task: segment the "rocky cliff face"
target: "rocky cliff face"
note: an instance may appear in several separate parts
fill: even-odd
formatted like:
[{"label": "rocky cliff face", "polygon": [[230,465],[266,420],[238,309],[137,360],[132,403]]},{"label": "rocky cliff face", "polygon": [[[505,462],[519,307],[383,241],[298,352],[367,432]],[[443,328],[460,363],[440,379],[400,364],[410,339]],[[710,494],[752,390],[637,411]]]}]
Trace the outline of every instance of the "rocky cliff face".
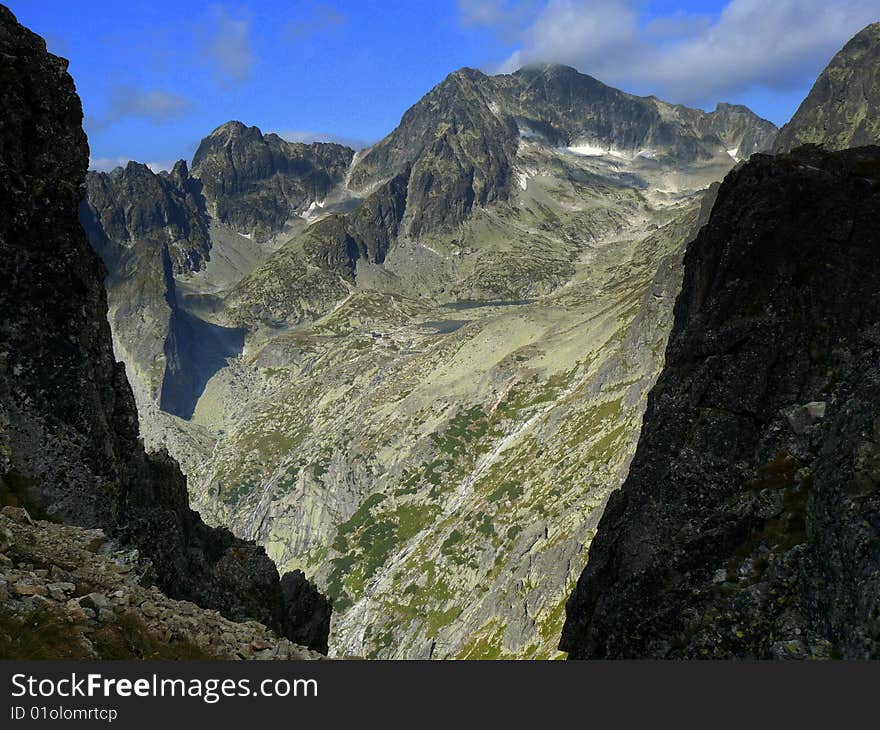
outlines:
[{"label": "rocky cliff face", "polygon": [[591,546],[589,561],[568,603],[561,648],[575,658],[880,657],[880,420],[877,415],[880,404],[880,257],[880,148],[868,147],[831,154],[810,147],[779,157],[758,156],[725,179],[709,221],[686,253],[683,289],[678,299],[664,369],[650,397],[636,454],[624,486],[612,495]]},{"label": "rocky cliff face", "polygon": [[820,76],[813,88],[790,122],[783,127],[774,145],[774,152],[786,152],[802,144],[819,143],[833,150],[880,143],[880,22],[867,27],[846,44]]},{"label": "rocky cliff face", "polygon": [[170,173],[155,174],[145,165],[131,162],[108,173],[89,172],[86,177],[86,197],[82,202],[80,218],[93,244],[112,276],[125,256],[136,245],[157,250],[167,246],[176,274],[199,270],[210,255],[210,241],[204,200],[199,182],[190,178],[186,163],[180,160]]},{"label": "rocky cliff face", "polygon": [[230,225],[237,230],[261,240],[279,232],[291,217],[292,213],[306,210],[312,201],[322,201],[331,190],[342,181],[354,153],[350,148],[335,144],[316,143],[310,145],[287,142],[275,134],[263,135],[259,129],[233,121],[219,127],[201,143],[193,158],[192,175],[202,182],[211,213],[219,221]]},{"label": "rocky cliff face", "polygon": [[[147,455],[138,439],[137,411],[122,366],[114,361],[103,282],[105,271],[76,219],[88,162],[88,147],[82,128],[82,110],[64,61],[47,53],[43,40],[19,25],[7,8],[0,6],[0,188],[0,275],[4,283],[0,296],[0,479],[4,502],[20,502],[53,519],[104,530],[137,548],[154,563],[159,586],[173,596],[214,608],[233,618],[251,618],[280,629],[290,612],[284,603],[277,571],[261,547],[234,538],[229,531],[208,528],[188,505],[186,483],[175,462],[164,454]],[[308,638],[315,647],[325,643],[330,611],[324,603],[326,618]]]}]

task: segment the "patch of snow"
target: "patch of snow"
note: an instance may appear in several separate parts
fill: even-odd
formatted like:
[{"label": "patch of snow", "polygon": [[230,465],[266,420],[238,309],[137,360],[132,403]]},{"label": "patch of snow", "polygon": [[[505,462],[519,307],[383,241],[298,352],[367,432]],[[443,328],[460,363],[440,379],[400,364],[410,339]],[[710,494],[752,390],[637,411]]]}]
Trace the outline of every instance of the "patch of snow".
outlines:
[{"label": "patch of snow", "polygon": [[653,159],[656,155],[655,150],[649,149],[643,149],[634,154],[628,151],[621,150],[616,148],[612,145],[601,145],[586,141],[582,141],[570,146],[565,149],[569,152],[579,156],[592,157],[611,157],[624,160],[633,160],[640,157],[648,159]]},{"label": "patch of snow", "polygon": [[739,148],[735,148],[727,150],[727,154],[737,163],[741,161],[741,159],[739,156]]},{"label": "patch of snow", "polygon": [[610,149],[607,149],[593,145],[585,144],[579,144],[577,145],[573,145],[566,148],[568,151],[581,156],[605,156],[610,154]]},{"label": "patch of snow", "polygon": [[325,205],[325,201],[313,201],[308,208],[303,211],[300,216],[307,221],[319,215],[320,211],[324,209]]},{"label": "patch of snow", "polygon": [[516,121],[520,137],[527,140],[535,140],[541,142],[546,142],[546,136],[542,133],[530,127],[521,120],[517,119]]}]

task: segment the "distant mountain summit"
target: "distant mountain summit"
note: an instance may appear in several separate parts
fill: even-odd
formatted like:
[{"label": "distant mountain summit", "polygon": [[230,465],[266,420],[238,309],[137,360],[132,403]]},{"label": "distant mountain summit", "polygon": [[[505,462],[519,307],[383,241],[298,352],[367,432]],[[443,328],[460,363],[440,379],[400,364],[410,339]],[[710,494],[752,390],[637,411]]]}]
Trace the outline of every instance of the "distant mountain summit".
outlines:
[{"label": "distant mountain summit", "polygon": [[820,143],[833,150],[880,143],[880,22],[866,27],[845,45],[820,76],[811,91],[790,122],[783,127],[774,145],[774,152],[785,152],[803,144]]},{"label": "distant mountain summit", "polygon": [[262,239],[277,233],[290,218],[292,212],[305,210],[313,201],[321,200],[342,180],[354,153],[350,148],[334,143],[291,143],[272,133],[264,134],[256,127],[249,127],[237,121],[231,121],[217,128],[199,145],[192,162],[192,175],[201,181],[211,214],[219,221]]},{"label": "distant mountain summit", "polygon": [[405,113],[397,129],[357,158],[350,180],[353,187],[363,187],[410,169],[408,208],[403,229],[413,236],[458,225],[474,207],[509,198],[515,183],[514,162],[521,139],[539,139],[553,146],[570,147],[596,154],[608,153],[631,158],[676,160],[683,163],[728,154],[739,159],[769,148],[778,129],[743,106],[720,105],[713,114],[667,103],[653,97],[637,97],[618,90],[572,68],[554,63],[527,67],[508,75],[489,76],[468,67],[452,73]]}]

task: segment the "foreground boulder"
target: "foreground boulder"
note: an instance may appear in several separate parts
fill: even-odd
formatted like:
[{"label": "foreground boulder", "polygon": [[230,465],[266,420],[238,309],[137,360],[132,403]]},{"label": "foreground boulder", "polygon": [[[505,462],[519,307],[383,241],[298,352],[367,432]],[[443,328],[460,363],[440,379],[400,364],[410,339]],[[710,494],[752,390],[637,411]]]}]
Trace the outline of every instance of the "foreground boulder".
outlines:
[{"label": "foreground boulder", "polygon": [[833,153],[807,146],[780,157],[758,156],[724,180],[710,219],[686,253],[683,288],[676,305],[665,367],[650,397],[637,450],[624,486],[612,495],[590,548],[589,562],[570,599],[560,647],[574,658],[731,658],[880,658],[880,273],[880,147],[869,147]]}]

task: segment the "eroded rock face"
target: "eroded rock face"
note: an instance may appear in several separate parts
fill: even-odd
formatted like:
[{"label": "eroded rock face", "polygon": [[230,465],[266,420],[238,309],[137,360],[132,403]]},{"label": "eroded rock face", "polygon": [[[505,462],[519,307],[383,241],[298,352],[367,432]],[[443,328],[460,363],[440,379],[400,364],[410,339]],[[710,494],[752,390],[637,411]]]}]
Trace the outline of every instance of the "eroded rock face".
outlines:
[{"label": "eroded rock face", "polygon": [[188,505],[187,485],[176,463],[165,454],[146,455],[139,439],[135,404],[122,365],[114,361],[103,282],[105,271],[76,218],[88,161],[88,145],[82,129],[82,109],[64,60],[48,54],[43,40],[18,24],[11,12],[0,5],[0,239],[0,417],[0,485],[4,501],[29,505],[35,512],[69,523],[103,530],[138,549],[154,563],[159,585],[175,598],[186,598],[237,619],[252,618],[279,630],[289,609],[282,599],[277,571],[261,547],[234,538],[228,531],[208,528]]},{"label": "eroded rock face", "polygon": [[108,173],[89,172],[86,177],[86,197],[81,203],[80,218],[93,246],[102,258],[112,277],[136,243],[157,250],[167,248],[176,273],[186,273],[199,270],[210,255],[211,248],[205,204],[200,182],[190,177],[186,163],[179,160],[171,173],[156,174],[145,165],[131,162]]},{"label": "eroded rock face", "polygon": [[354,153],[350,148],[338,144],[316,143],[312,144],[290,143],[275,134],[264,134],[258,129],[233,121],[218,128],[202,141],[193,159],[192,174],[202,182],[211,214],[220,221],[261,240],[279,231],[286,224],[294,210],[303,210],[313,201],[322,200],[330,190],[342,181]]},{"label": "eroded rock face", "polygon": [[811,91],[790,122],[783,127],[774,145],[774,152],[786,152],[804,144],[819,143],[830,149],[837,150],[864,145],[880,143],[880,22],[866,27],[845,45],[820,76]]},{"label": "eroded rock face", "polygon": [[758,156],[724,180],[710,219],[686,253],[684,282],[662,373],[650,397],[637,451],[624,486],[612,495],[590,549],[589,562],[569,602],[561,646],[573,658],[640,657],[880,657],[880,357],[880,148],[868,147],[831,154],[809,146],[781,157]]},{"label": "eroded rock face", "polygon": [[312,647],[324,654],[328,653],[327,638],[330,630],[331,606],[315,585],[308,581],[302,571],[297,570],[284,574],[281,585],[286,612],[283,618],[284,633],[295,642]]}]

